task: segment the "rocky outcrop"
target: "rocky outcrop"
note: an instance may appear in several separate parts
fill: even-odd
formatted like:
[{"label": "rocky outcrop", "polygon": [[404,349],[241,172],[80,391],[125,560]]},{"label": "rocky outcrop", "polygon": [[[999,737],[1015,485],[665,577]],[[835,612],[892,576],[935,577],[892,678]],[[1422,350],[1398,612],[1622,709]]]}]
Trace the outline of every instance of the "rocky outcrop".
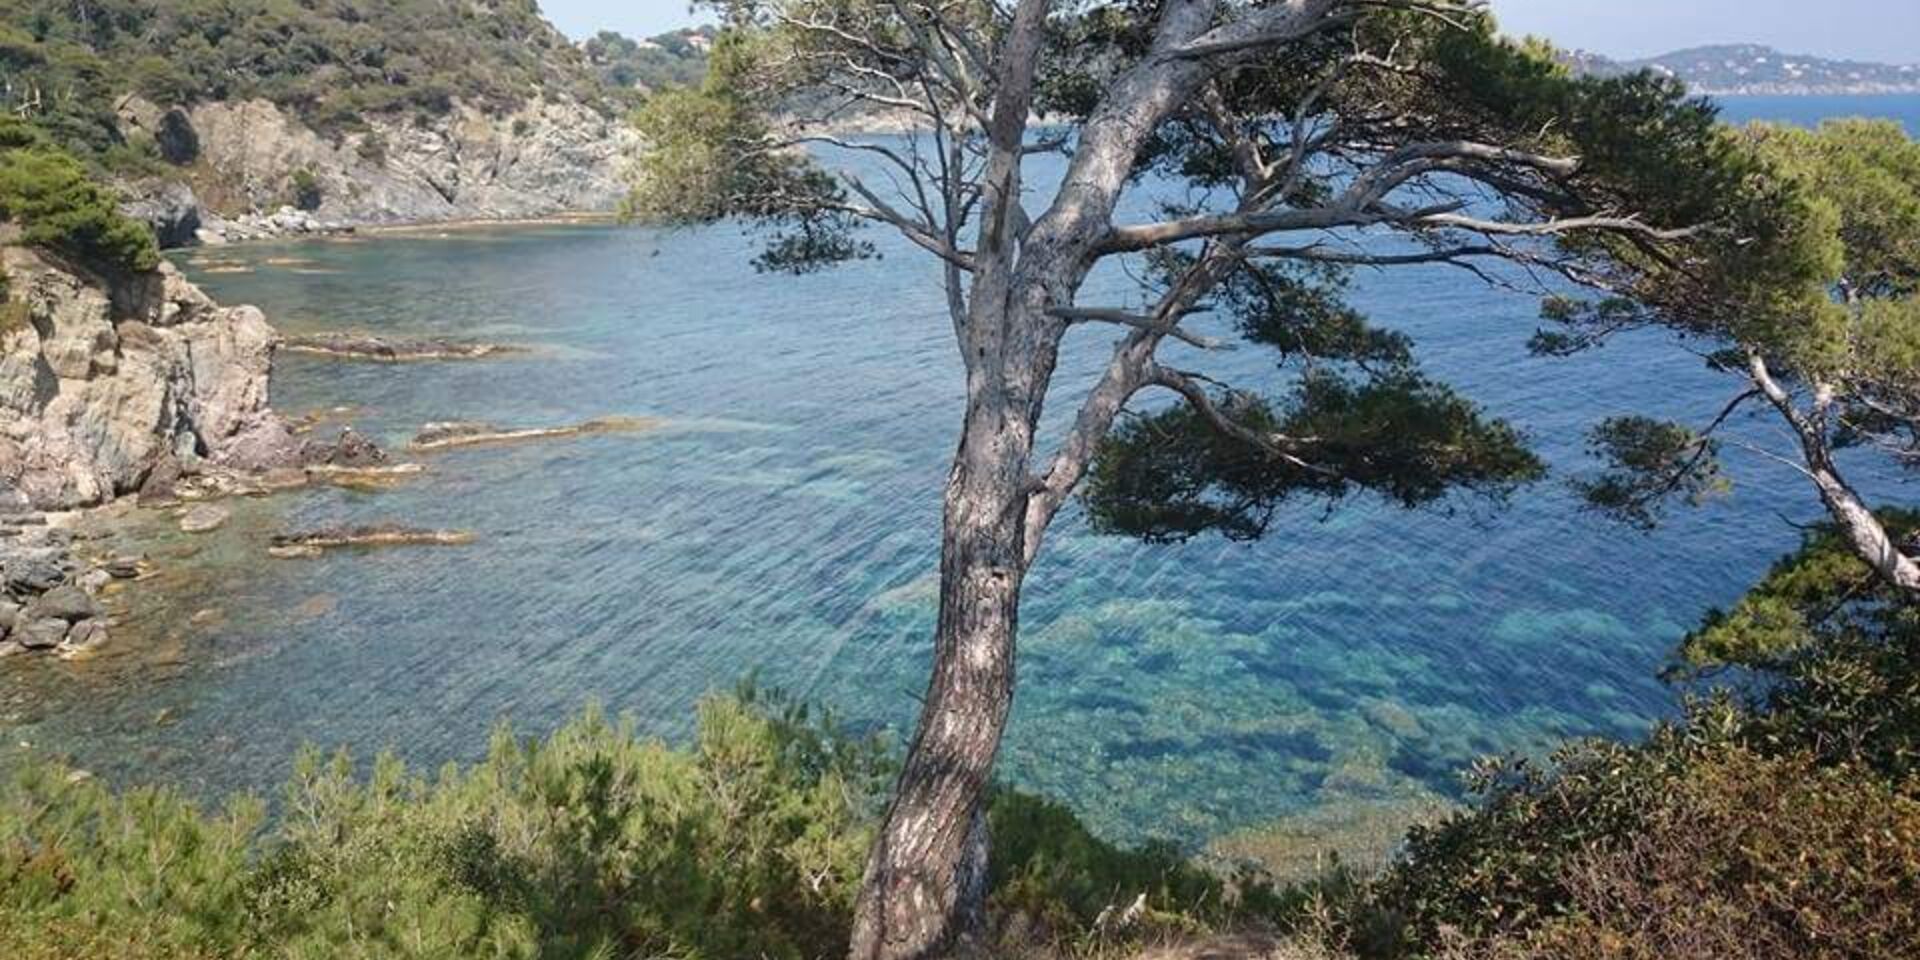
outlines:
[{"label": "rocky outcrop", "polygon": [[192,189],[183,181],[163,181],[150,185],[122,207],[124,213],[151,226],[160,245],[166,249],[195,244],[203,224],[200,203]]},{"label": "rocky outcrop", "polygon": [[40,251],[0,245],[0,264],[8,278],[7,324],[0,327],[0,510],[57,510],[101,503],[139,488],[151,478],[211,467],[255,472],[299,457],[301,442],[269,407],[268,382],[277,335],[257,308],[219,306],[167,264],[150,273],[118,278],[104,277]]},{"label": "rocky outcrop", "polygon": [[136,97],[127,97],[118,108],[124,133],[150,135],[175,155],[192,155],[178,169],[197,195],[201,240],[212,243],[273,232],[314,232],[343,226],[540,217],[557,213],[613,210],[624,192],[621,161],[637,136],[620,120],[572,99],[533,97],[511,113],[488,113],[459,101],[444,115],[424,120],[412,113],[364,116],[361,130],[324,136],[281,107],[265,100],[209,103],[166,109]]}]

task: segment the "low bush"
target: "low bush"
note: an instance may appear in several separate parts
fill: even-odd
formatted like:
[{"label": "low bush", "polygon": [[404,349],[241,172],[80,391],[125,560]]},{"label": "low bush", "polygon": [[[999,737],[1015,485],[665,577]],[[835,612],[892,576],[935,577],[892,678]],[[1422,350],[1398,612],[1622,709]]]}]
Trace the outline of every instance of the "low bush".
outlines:
[{"label": "low bush", "polygon": [[[826,958],[843,953],[868,843],[894,769],[889,750],[783,698],[750,688],[700,705],[697,735],[684,750],[636,737],[633,726],[593,710],[541,741],[496,732],[484,761],[427,776],[386,755],[361,772],[345,754],[304,753],[272,819],[258,800],[240,799],[209,813],[169,788],[137,788],[120,794],[57,764],[33,764],[0,785],[0,956],[17,957],[121,956],[158,958],[517,957]],[[1071,950],[1207,926],[1279,908],[1265,886],[1224,881],[1165,849],[1125,852],[1095,839],[1063,807],[1010,792],[999,792],[990,815],[997,838],[992,900],[997,914],[1020,920],[1001,929],[1024,944]]]},{"label": "low bush", "polygon": [[9,956],[123,955],[122,944],[138,944],[152,957],[381,955],[419,957],[823,957],[841,952],[886,760],[878,747],[830,734],[798,712],[734,698],[703,703],[697,742],[684,752],[635,737],[631,726],[593,711],[543,741],[521,740],[502,729],[482,763],[426,778],[383,756],[362,781],[347,756],[303,755],[279,816],[268,826],[257,801],[239,801],[210,816],[171,790],[142,788],[119,795],[53,765],[31,767],[0,788],[0,951]]},{"label": "low bush", "polygon": [[1565,876],[1573,911],[1521,940],[1498,944],[1481,955],[1500,960],[1714,960],[1731,957],[1825,960],[1910,957],[1920,942],[1920,797],[1847,767],[1822,767],[1809,754],[1776,758],[1735,747],[1703,761],[1652,808],[1624,843],[1579,858]]}]

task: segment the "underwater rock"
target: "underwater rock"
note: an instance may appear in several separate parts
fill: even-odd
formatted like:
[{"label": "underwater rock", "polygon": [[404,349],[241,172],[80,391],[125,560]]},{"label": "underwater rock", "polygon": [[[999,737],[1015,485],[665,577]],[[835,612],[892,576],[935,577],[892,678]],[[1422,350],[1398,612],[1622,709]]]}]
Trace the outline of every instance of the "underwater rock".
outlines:
[{"label": "underwater rock", "polygon": [[212,531],[224,525],[231,516],[230,511],[225,508],[209,504],[202,504],[189,509],[180,519],[179,526],[183,532],[196,534]]},{"label": "underwater rock", "polygon": [[600,418],[569,426],[537,428],[507,428],[484,422],[462,421],[426,423],[409,444],[410,449],[427,450],[487,444],[576,436],[586,434],[644,430],[657,426],[659,421],[633,417]]},{"label": "underwater rock", "polygon": [[71,623],[99,616],[104,612],[99,603],[85,591],[73,584],[55,588],[43,594],[28,607],[23,615],[27,620],[56,619]]},{"label": "underwater rock", "polygon": [[358,359],[388,362],[455,360],[471,360],[525,353],[525,348],[511,345],[440,338],[391,338],[364,333],[333,332],[285,337],[281,342],[282,350],[348,359]]},{"label": "underwater rock", "polygon": [[275,535],[270,542],[270,555],[282,558],[312,557],[327,549],[368,546],[455,545],[471,543],[476,538],[472,532],[413,528],[390,524],[327,527],[315,530]]},{"label": "underwater rock", "polygon": [[0,575],[0,587],[17,594],[46,592],[59,584],[65,579],[65,573],[60,564],[49,558],[27,555],[17,555],[6,558],[0,566],[4,568],[4,575]]},{"label": "underwater rock", "polygon": [[59,657],[66,660],[86,659],[107,645],[109,638],[108,627],[99,620],[89,620],[76,624],[69,632],[66,638],[59,646],[56,652]]}]

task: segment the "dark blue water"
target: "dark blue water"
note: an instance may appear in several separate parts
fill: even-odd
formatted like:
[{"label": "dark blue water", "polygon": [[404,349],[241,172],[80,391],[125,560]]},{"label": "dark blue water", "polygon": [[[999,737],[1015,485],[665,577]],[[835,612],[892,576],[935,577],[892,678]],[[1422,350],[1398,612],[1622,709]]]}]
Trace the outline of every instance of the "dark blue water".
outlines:
[{"label": "dark blue water", "polygon": [[[5,741],[67,751],[105,775],[178,781],[204,789],[275,784],[301,742],[384,748],[427,762],[474,756],[499,718],[544,730],[596,697],[666,735],[683,733],[692,702],[750,672],[874,725],[910,722],[928,658],[940,489],[960,412],[960,375],[930,263],[880,236],[887,259],[801,279],[754,273],[751,242],[729,227],[678,233],[604,227],[547,227],[216,251],[186,261],[222,301],[258,303],[286,331],[354,328],[532,344],[534,355],[488,363],[390,366],[283,357],[275,402],[290,412],[348,405],[362,430],[399,445],[424,421],[459,417],[538,427],[615,414],[660,418],[660,430],[431,455],[425,475],[390,492],[313,491],[244,506],[234,524],[177,563],[195,571],[179,613],[219,607],[198,626],[165,625],[165,670],[39,664],[17,671],[37,692],[5,722]],[[1562,476],[1519,497],[1510,509],[1402,512],[1365,499],[1287,513],[1265,543],[1146,546],[1089,535],[1076,515],[1058,526],[1026,596],[1015,720],[1002,769],[1019,783],[1068,800],[1111,835],[1199,838],[1311,808],[1452,792],[1455,772],[1475,756],[1584,734],[1632,735],[1673,706],[1654,674],[1677,637],[1710,606],[1731,600],[1798,537],[1788,522],[1817,516],[1802,479],[1758,459],[1734,455],[1735,495],[1643,536],[1583,514],[1563,484],[1594,418],[1625,411],[1702,420],[1736,390],[1658,337],[1635,338],[1571,361],[1527,356],[1536,303],[1440,267],[1361,274],[1356,298],[1378,321],[1413,335],[1430,370],[1526,428]],[[267,561],[262,538],[284,526],[379,519],[475,531],[474,545]],[[1920,121],[1920,100],[1731,101],[1729,115],[1797,120],[1867,109]],[[1085,330],[1070,344],[1050,418],[1056,429],[1104,356],[1111,331]],[[1272,376],[1266,359],[1248,350],[1204,362],[1250,386]],[[1742,425],[1758,443],[1783,442],[1764,420]],[[213,260],[240,261],[251,273],[205,272]],[[1911,492],[1870,476],[1882,494]]]}]

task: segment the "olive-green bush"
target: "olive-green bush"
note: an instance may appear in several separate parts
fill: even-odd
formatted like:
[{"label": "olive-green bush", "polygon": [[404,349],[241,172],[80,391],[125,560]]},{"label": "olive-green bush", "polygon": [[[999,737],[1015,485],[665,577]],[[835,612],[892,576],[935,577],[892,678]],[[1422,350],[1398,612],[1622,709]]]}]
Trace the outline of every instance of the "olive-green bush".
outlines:
[{"label": "olive-green bush", "polygon": [[[142,787],[120,793],[58,764],[34,763],[0,784],[0,957],[272,957],[821,958],[843,954],[867,845],[894,768],[890,751],[776,695],[747,689],[700,705],[695,739],[682,750],[636,736],[632,726],[593,709],[544,740],[497,732],[483,761],[426,776],[385,755],[362,772],[348,756],[306,752],[273,815],[258,799],[237,798],[216,812],[203,810],[173,789]],[[1278,908],[1279,901],[1256,880],[1230,884],[1167,850],[1124,852],[1094,838],[1060,806],[1001,791],[990,816],[998,839],[992,899],[1002,932],[1026,945],[1072,950],[1170,931],[1195,931]],[[1144,895],[1145,915],[1122,917]]]}]

